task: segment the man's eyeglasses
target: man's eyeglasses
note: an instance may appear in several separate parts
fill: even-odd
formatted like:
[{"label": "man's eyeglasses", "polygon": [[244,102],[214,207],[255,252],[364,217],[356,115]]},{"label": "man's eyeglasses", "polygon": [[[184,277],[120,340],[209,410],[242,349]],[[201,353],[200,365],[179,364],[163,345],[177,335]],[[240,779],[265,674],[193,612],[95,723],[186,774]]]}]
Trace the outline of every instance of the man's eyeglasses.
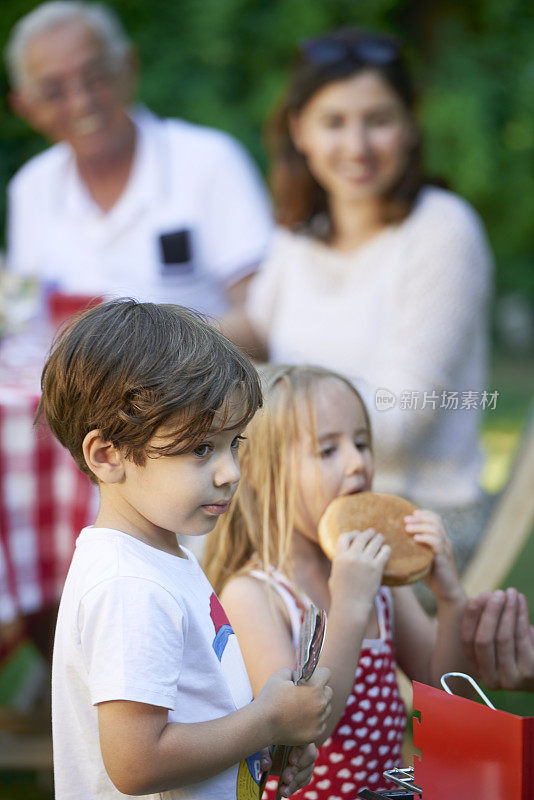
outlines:
[{"label": "man's eyeglasses", "polygon": [[94,95],[107,88],[113,83],[113,76],[111,71],[102,67],[94,67],[89,70],[85,70],[66,79],[49,79],[33,87],[33,94],[38,101],[55,106],[63,104],[68,100],[71,92],[81,91],[87,94]]},{"label": "man's eyeglasses", "polygon": [[299,44],[298,49],[300,54],[311,63],[321,66],[328,66],[345,61],[354,61],[361,65],[379,66],[391,63],[399,58],[400,46],[394,39],[382,39],[363,38],[356,40],[322,38],[306,40]]}]

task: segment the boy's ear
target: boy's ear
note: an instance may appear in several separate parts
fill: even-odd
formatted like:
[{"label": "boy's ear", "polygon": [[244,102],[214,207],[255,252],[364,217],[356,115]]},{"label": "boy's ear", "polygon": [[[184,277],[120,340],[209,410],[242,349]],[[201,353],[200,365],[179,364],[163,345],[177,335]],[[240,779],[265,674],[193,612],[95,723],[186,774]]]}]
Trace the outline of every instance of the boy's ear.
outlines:
[{"label": "boy's ear", "polygon": [[97,478],[99,482],[110,484],[118,483],[124,478],[124,460],[121,453],[110,441],[103,438],[100,430],[96,429],[89,432],[85,437],[83,441],[82,447],[85,460],[89,468]]}]

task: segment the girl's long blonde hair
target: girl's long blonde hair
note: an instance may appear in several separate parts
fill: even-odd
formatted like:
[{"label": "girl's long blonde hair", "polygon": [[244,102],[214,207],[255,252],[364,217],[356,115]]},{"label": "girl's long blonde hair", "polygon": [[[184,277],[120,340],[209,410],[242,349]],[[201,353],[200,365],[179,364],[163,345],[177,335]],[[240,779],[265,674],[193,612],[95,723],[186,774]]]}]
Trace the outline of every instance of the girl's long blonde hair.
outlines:
[{"label": "girl's long blonde hair", "polygon": [[301,435],[302,403],[304,401],[315,438],[314,390],[319,381],[326,379],[340,380],[353,392],[362,405],[370,431],[368,415],[361,397],[350,381],[337,373],[317,366],[266,365],[260,369],[264,403],[247,427],[245,440],[240,451],[241,482],[228,511],[208,538],[204,556],[204,569],[217,594],[231,577],[256,565],[268,571],[272,566],[291,578],[290,552],[294,523],[297,486],[297,444]]}]

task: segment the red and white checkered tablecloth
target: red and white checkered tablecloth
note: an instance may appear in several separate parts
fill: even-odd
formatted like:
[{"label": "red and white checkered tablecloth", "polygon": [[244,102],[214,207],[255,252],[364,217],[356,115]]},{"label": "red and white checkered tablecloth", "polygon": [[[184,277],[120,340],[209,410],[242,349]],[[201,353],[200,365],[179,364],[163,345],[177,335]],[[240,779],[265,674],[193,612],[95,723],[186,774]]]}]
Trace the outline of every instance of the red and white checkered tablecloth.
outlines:
[{"label": "red and white checkered tablecloth", "polygon": [[74,548],[74,542],[81,528],[92,521],[96,506],[96,489],[75,465],[71,456],[53,437],[48,428],[41,423],[34,427],[33,421],[39,398],[35,370],[14,369],[4,362],[0,367],[0,623],[9,621],[19,614],[29,613],[43,608],[59,598]]}]

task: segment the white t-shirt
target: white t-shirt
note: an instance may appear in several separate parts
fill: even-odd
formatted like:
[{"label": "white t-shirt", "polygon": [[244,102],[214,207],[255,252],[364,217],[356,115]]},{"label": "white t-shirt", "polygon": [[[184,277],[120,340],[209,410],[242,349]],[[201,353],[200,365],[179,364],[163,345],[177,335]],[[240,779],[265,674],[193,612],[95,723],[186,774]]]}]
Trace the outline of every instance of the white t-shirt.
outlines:
[{"label": "white t-shirt", "polygon": [[27,162],[9,184],[8,225],[8,267],[20,273],[37,275],[47,284],[64,292],[114,296],[133,296],[142,300],[176,303],[218,315],[225,307],[224,289],[252,272],[265,255],[273,227],[266,191],[252,161],[232,138],[219,131],[178,120],[160,119],[140,108],[132,115],[137,131],[136,153],[131,175],[123,194],[109,212],[104,213],[93,201],[79,177],[72,152],[67,144],[59,143]]},{"label": "white t-shirt", "polygon": [[[212,588],[193,555],[187,550],[185,560],[154,548],[120,531],[89,527],[82,530],[64,588],[57,623],[52,672],[52,712],[55,790],[57,800],[90,800],[125,797],[113,785],[105,771],[99,745],[97,703],[119,699],[145,703],[169,709],[169,720],[190,723],[220,718],[251,702],[252,692],[237,640]],[[258,754],[211,779],[180,789],[146,796],[176,800],[247,800],[258,796],[259,760]]]},{"label": "white t-shirt", "polygon": [[[478,499],[481,458],[478,440],[482,391],[486,388],[487,306],[492,280],[492,262],[483,228],[474,210],[459,197],[438,188],[424,188],[411,214],[401,224],[389,226],[353,254],[343,254],[310,237],[278,229],[270,255],[252,281],[246,310],[252,323],[268,343],[271,360],[280,363],[315,363],[339,372],[353,380],[362,391],[372,418],[376,474],[375,489],[411,497],[422,505],[446,507],[466,505]],[[380,412],[374,397],[378,389],[394,394],[395,406]],[[468,392],[473,392],[479,408],[461,408]],[[453,406],[455,391],[459,409],[441,408],[443,402]],[[419,407],[408,408],[414,397]]]}]

